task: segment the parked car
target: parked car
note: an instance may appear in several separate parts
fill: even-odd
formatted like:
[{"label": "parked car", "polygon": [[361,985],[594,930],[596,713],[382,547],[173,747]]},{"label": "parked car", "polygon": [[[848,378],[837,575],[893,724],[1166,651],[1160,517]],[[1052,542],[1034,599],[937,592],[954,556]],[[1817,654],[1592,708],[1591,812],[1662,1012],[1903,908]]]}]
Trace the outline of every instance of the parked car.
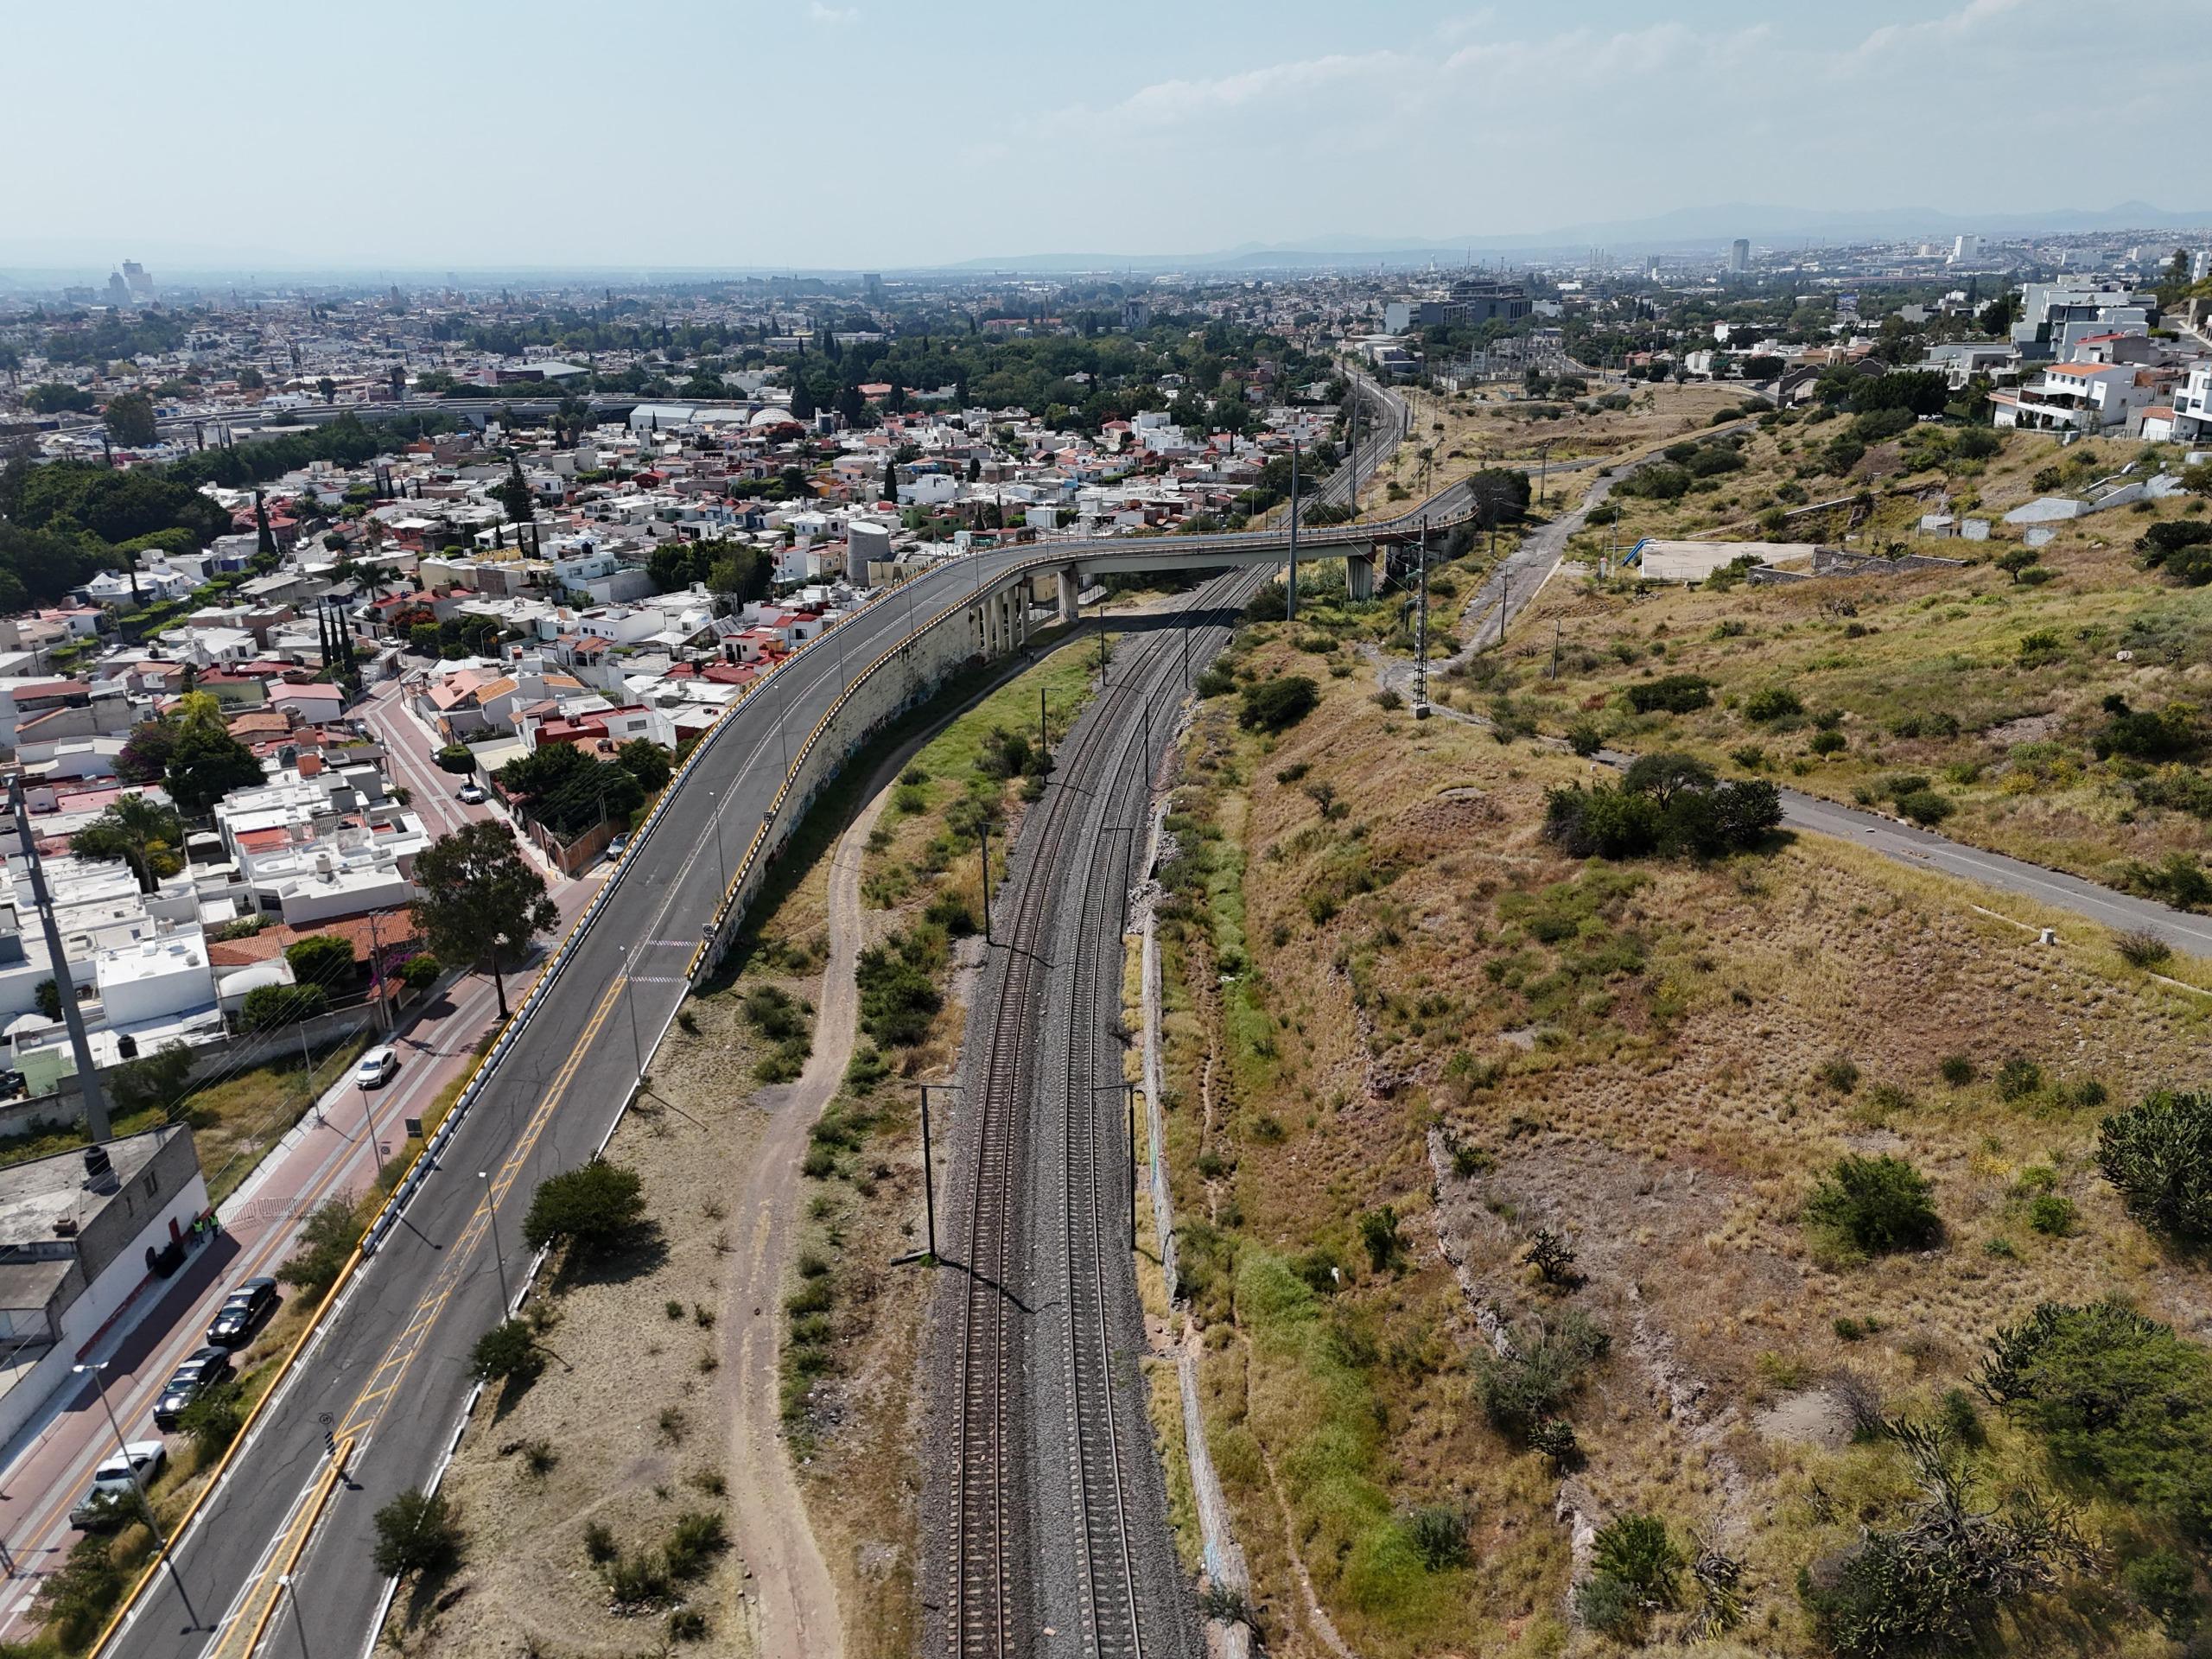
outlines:
[{"label": "parked car", "polygon": [[606,857],[611,861],[618,859],[626,853],[630,840],[627,833],[616,835],[607,843],[605,851]]},{"label": "parked car", "polygon": [[245,1344],[253,1330],[277,1306],[279,1297],[276,1280],[264,1276],[246,1280],[230,1292],[206,1332],[207,1342],[216,1346],[232,1349]]},{"label": "parked car", "polygon": [[80,1531],[101,1531],[119,1526],[135,1516],[137,1508],[137,1483],[151,1483],[166,1465],[166,1446],[160,1440],[126,1444],[124,1452],[99,1465],[88,1491],[69,1514],[69,1525]]},{"label": "parked car", "polygon": [[482,786],[474,782],[463,784],[457,792],[457,798],[461,803],[468,804],[478,804],[485,803],[488,799],[487,793]]},{"label": "parked car", "polygon": [[379,1046],[366,1051],[357,1065],[353,1080],[362,1090],[379,1088],[398,1071],[399,1061],[396,1051],[389,1046]]},{"label": "parked car", "polygon": [[209,1346],[196,1351],[184,1361],[168,1380],[153,1410],[156,1426],[165,1432],[175,1428],[184,1410],[207,1391],[231,1378],[232,1357],[223,1347]]}]

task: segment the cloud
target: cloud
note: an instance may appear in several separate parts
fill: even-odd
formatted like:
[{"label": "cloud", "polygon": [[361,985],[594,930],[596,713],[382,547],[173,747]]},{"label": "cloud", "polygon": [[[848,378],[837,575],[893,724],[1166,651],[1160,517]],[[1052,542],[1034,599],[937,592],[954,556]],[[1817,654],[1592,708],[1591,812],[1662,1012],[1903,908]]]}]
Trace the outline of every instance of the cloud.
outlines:
[{"label": "cloud", "polygon": [[858,22],[861,15],[858,7],[834,7],[823,3],[823,0],[810,0],[807,14],[808,19],[814,23],[834,27],[849,26]]},{"label": "cloud", "polygon": [[1872,31],[1849,55],[1862,62],[1900,47],[1920,48],[1957,41],[1989,22],[2022,8],[2029,0],[1970,0],[1958,10],[1936,18],[1913,23],[1885,25]]}]

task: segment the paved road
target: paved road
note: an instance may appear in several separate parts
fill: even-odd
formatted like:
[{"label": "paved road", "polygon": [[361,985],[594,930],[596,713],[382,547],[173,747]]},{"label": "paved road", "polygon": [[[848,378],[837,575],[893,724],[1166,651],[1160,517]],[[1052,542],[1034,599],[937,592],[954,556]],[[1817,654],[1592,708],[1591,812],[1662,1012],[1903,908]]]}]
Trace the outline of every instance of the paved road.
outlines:
[{"label": "paved road", "polygon": [[[1782,791],[1786,827],[1841,838],[1907,865],[1974,881],[2075,914],[2113,931],[2150,931],[2183,953],[2212,957],[2212,918],[2111,890],[2080,877],[1965,844],[1904,822],[1786,788]],[[1567,539],[1605,499],[1620,475],[1648,455],[1609,476],[1595,479],[1579,505],[1525,537],[1521,547],[1482,585],[1465,609],[1480,622],[1457,657],[1433,664],[1432,674],[1497,641],[1511,620],[1530,604],[1560,561]],[[1411,696],[1412,663],[1377,657],[1379,683]],[[1479,726],[1490,723],[1481,717],[1434,705],[1435,714]],[[1624,768],[1635,757],[1623,752],[1603,751],[1598,758],[1610,766]]]},{"label": "paved road", "polygon": [[[400,1490],[429,1483],[453,1436],[468,1391],[465,1357],[477,1337],[501,1316],[500,1265],[518,1276],[521,1215],[540,1179],[586,1160],[601,1143],[633,1087],[638,1071],[689,988],[684,976],[700,931],[784,777],[782,726],[795,747],[853,672],[906,634],[910,598],[904,594],[862,611],[822,645],[799,654],[715,730],[652,832],[634,845],[594,924],[578,940],[505,1060],[495,1070],[433,1174],[343,1298],[301,1366],[287,1379],[178,1547],[177,1558],[201,1627],[195,1629],[169,1579],[154,1580],[111,1651],[134,1658],[237,1651],[238,1609],[269,1593],[273,1552],[319,1476],[325,1454],[321,1415],[355,1442],[348,1483],[333,1496],[294,1579],[306,1625],[350,1655],[370,1630],[385,1586],[367,1567],[374,1511]],[[1038,556],[1079,559],[1084,544],[990,549],[924,575],[910,588],[913,613],[925,617]],[[1243,551],[1269,541],[1263,534],[1162,539],[1146,547],[1164,566],[1224,542]]]}]

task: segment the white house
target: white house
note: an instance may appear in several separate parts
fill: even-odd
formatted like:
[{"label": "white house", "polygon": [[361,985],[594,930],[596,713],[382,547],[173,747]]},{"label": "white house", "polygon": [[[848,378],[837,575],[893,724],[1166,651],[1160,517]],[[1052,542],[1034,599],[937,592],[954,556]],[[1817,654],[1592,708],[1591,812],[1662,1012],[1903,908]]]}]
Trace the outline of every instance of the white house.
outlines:
[{"label": "white house", "polygon": [[2171,378],[2126,364],[2059,363],[2048,365],[2036,380],[2015,391],[1992,392],[1993,422],[1997,428],[2089,433],[2126,428],[2135,410],[2159,402]]}]

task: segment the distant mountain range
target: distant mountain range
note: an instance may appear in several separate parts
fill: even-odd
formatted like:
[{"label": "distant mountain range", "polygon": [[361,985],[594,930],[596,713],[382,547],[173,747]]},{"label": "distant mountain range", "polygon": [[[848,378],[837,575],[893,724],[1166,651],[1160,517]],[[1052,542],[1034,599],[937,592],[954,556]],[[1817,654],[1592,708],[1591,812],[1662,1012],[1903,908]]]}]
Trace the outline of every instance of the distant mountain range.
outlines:
[{"label": "distant mountain range", "polygon": [[1768,249],[1877,240],[1943,239],[1967,232],[1994,238],[2135,230],[2181,236],[2212,226],[2212,210],[2179,212],[2132,200],[2108,208],[1975,214],[1930,207],[1834,210],[1730,203],[1681,209],[1640,219],[1574,224],[1535,232],[1471,234],[1439,238],[1326,234],[1282,244],[1249,243],[1215,251],[1173,253],[1036,253],[981,257],[945,264],[839,268],[816,264],[695,264],[687,259],[613,268],[536,262],[489,268],[457,260],[449,268],[427,268],[417,262],[344,264],[257,248],[219,248],[150,238],[135,245],[126,232],[110,251],[83,238],[40,238],[0,234],[0,291],[74,282],[101,283],[121,257],[137,257],[151,267],[158,282],[213,283],[257,273],[264,280],[394,281],[404,287],[447,282],[599,280],[692,283],[742,276],[850,277],[864,268],[891,273],[1195,273],[1462,265],[1471,258],[1503,263],[1580,255],[1596,246],[1620,257],[1721,251],[1737,236]]},{"label": "distant mountain range", "polygon": [[1282,244],[1246,244],[1219,251],[1178,255],[1084,254],[1027,255],[969,260],[944,269],[976,270],[1070,271],[1145,271],[1266,270],[1463,264],[1471,255],[1493,258],[1569,254],[1602,246],[1618,256],[1725,248],[1737,236],[1770,248],[1858,241],[1950,238],[1965,232],[1996,238],[2133,230],[2178,232],[2212,226],[2212,209],[2180,213],[2133,200],[2106,209],[2061,209],[2033,213],[1970,214],[1929,207],[1840,211],[1745,204],[1687,208],[1642,219],[1572,225],[1539,232],[1475,235],[1438,239],[1330,235]]}]

